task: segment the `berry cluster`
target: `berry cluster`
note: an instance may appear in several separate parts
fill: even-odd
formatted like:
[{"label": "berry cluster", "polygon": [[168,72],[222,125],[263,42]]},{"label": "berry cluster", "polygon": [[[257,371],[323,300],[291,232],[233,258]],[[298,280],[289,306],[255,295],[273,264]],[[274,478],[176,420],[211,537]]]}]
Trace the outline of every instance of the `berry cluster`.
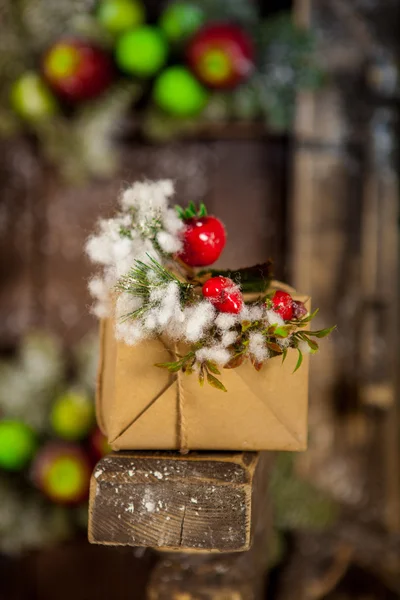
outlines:
[{"label": "berry cluster", "polygon": [[[217,261],[225,246],[226,240],[226,234],[222,222],[214,216],[187,216],[186,212],[181,212],[186,226],[183,235],[183,249],[177,257],[190,267],[200,267],[209,266]],[[202,288],[202,293],[205,298],[209,299],[213,306],[220,312],[238,314],[243,306],[243,297],[239,288],[232,279],[222,276],[215,276],[205,282]],[[282,317],[285,321],[289,321],[294,317],[298,319],[306,315],[307,311],[303,303],[293,300],[292,296],[287,292],[279,290],[275,292],[272,301],[274,311]],[[205,211],[204,204],[201,211]],[[189,210],[193,210],[193,205]]]}]

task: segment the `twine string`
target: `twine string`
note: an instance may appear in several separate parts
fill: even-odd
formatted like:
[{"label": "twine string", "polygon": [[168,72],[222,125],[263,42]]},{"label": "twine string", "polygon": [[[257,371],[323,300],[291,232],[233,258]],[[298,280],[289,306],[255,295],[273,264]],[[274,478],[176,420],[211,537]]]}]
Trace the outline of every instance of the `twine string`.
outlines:
[{"label": "twine string", "polygon": [[[186,454],[189,452],[188,441],[188,433],[187,424],[184,407],[184,403],[185,399],[184,394],[184,389],[182,381],[182,372],[178,371],[176,375],[177,389],[177,398],[178,420],[178,444],[179,450],[181,454]],[[174,351],[176,357],[176,353],[177,347],[175,344]]]}]

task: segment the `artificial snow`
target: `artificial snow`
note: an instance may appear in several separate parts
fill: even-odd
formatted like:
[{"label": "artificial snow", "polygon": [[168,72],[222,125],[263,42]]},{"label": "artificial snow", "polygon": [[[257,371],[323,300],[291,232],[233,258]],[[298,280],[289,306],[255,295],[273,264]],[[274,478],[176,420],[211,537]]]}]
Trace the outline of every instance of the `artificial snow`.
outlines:
[{"label": "artificial snow", "polygon": [[215,325],[220,329],[224,330],[232,328],[235,325],[237,321],[237,316],[232,314],[226,313],[221,313],[216,317],[215,321]]},{"label": "artificial snow", "polygon": [[201,363],[207,361],[211,361],[215,363],[220,366],[224,366],[232,357],[231,353],[223,347],[216,344],[212,346],[208,347],[204,347],[200,349],[196,352],[196,359]]},{"label": "artificial snow", "polygon": [[265,311],[266,318],[271,325],[285,326],[285,322],[284,320],[279,314],[274,311],[270,309]]},{"label": "artificial snow", "polygon": [[184,311],[185,318],[183,336],[189,342],[195,342],[201,339],[214,322],[216,314],[216,311],[212,304],[205,299],[194,306],[186,308]]},{"label": "artificial snow", "polygon": [[[149,256],[162,263],[160,251],[168,255],[176,254],[182,247],[181,233],[185,226],[174,210],[168,207],[168,202],[174,191],[173,183],[168,179],[154,182],[148,181],[137,182],[122,193],[120,200],[121,212],[115,218],[99,220],[97,233],[89,238],[86,244],[86,252],[93,263],[100,265],[101,271],[89,284],[89,290],[95,301],[92,311],[101,319],[112,314],[111,295],[114,287],[120,278],[128,273],[137,260],[148,262]],[[130,331],[130,339],[139,339],[136,333]],[[125,338],[126,331],[123,327],[121,338]]]},{"label": "artificial snow", "polygon": [[250,332],[249,337],[249,352],[252,357],[258,362],[262,362],[268,358],[269,354],[268,348],[266,347],[265,340],[264,336],[259,332]]},{"label": "artificial snow", "polygon": [[145,501],[145,507],[147,512],[154,512],[155,508],[155,503],[151,501],[147,501],[146,503]]},{"label": "artificial snow", "polygon": [[298,344],[298,349],[304,354],[310,354],[311,352],[311,350],[308,344],[308,343],[303,340],[300,340]]},{"label": "artificial snow", "polygon": [[227,347],[233,344],[237,339],[237,332],[235,331],[227,331],[222,334],[221,338],[221,342],[220,342],[223,347]]},{"label": "artificial snow", "polygon": [[159,245],[164,252],[168,254],[173,254],[179,252],[182,248],[182,242],[173,235],[165,231],[160,231],[157,235],[156,239]]}]

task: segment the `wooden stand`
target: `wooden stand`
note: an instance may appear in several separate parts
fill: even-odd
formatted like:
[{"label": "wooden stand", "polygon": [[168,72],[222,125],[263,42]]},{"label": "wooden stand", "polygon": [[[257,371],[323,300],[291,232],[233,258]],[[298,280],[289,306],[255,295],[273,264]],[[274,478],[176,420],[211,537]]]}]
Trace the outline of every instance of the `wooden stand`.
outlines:
[{"label": "wooden stand", "polygon": [[148,591],[148,600],[257,600],[263,597],[262,593],[268,556],[267,548],[271,521],[267,492],[268,478],[271,461],[271,453],[191,453],[185,456],[170,452],[121,452],[109,455],[99,462],[92,476],[89,515],[89,541],[98,544],[150,547],[162,551],[159,562],[152,575]]}]

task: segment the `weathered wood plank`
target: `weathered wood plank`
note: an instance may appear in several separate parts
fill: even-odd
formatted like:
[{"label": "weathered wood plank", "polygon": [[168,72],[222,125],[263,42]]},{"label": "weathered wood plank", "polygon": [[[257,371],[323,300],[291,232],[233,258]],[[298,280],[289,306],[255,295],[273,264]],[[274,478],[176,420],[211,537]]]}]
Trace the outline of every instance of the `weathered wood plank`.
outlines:
[{"label": "weathered wood plank", "polygon": [[[260,600],[265,599],[265,591],[268,567],[272,522],[272,513],[269,499],[265,494],[265,481],[257,493],[255,489],[253,494],[259,500],[260,505],[257,511],[253,542],[249,550],[235,553],[203,554],[164,553],[152,572],[147,590],[148,600]],[[268,472],[268,460],[263,464],[266,468],[264,472],[264,479]]]},{"label": "weathered wood plank", "polygon": [[266,501],[266,491],[269,457],[264,453],[194,453],[184,456],[175,453],[129,452],[111,454],[99,462],[92,478],[89,515],[89,540],[93,543],[152,547],[179,551],[220,552],[234,552],[247,550],[251,545],[254,528]]},{"label": "weathered wood plank", "polygon": [[[396,179],[388,162],[378,164],[375,158],[383,159],[384,151],[372,157],[372,132],[377,99],[366,87],[365,63],[382,50],[380,44],[390,38],[390,24],[386,23],[388,37],[375,27],[387,3],[372,5],[368,16],[362,8],[340,1],[299,0],[296,4],[299,21],[305,25],[312,15],[313,25],[320,30],[320,54],[329,73],[329,84],[321,94],[300,94],[296,128],[296,139],[290,212],[292,282],[311,294],[314,306],[320,306],[321,324],[337,323],[338,331],[311,364],[310,447],[306,456],[298,458],[297,465],[304,475],[331,492],[337,499],[351,506],[362,506],[365,514],[395,528],[398,513],[399,483],[394,462],[398,454],[398,424],[395,407],[386,414],[369,407],[394,396],[396,376],[391,357],[399,356],[394,335],[389,335],[388,328],[395,332],[398,319],[398,271],[394,264],[397,260],[398,231],[396,225],[398,211]],[[388,294],[384,293],[385,317],[374,298],[390,287]],[[381,125],[374,129],[380,140],[387,141]],[[390,438],[390,450],[386,447]]]}]

